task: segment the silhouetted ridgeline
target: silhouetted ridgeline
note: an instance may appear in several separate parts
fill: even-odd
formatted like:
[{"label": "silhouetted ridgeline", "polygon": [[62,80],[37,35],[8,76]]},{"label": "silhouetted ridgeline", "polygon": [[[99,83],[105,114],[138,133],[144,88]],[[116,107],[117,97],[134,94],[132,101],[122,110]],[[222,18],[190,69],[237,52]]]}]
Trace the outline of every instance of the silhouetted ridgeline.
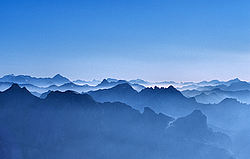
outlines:
[{"label": "silhouetted ridgeline", "polygon": [[172,86],[170,86],[167,88],[157,88],[159,87],[151,88],[146,88],[142,90],[139,92],[135,91],[131,86],[125,83],[126,84],[120,84],[110,89],[106,89],[88,92],[94,99],[100,102],[114,101],[118,101],[123,102],[136,108],[137,109],[141,110],[146,106],[150,107],[156,111],[159,112],[163,112],[173,116],[182,116],[192,112],[199,104],[193,99],[184,97],[181,92],[180,92]]},{"label": "silhouetted ridgeline", "polygon": [[[130,85],[126,84],[121,84],[112,88],[88,92],[96,101],[103,102],[113,102],[117,101],[125,103],[132,106],[138,110],[142,110],[145,106],[149,107],[155,111],[163,113],[174,117],[178,117],[186,115],[190,113],[196,109],[202,110],[209,118],[210,123],[220,127],[235,131],[240,128],[236,125],[247,126],[247,122],[243,121],[250,121],[249,117],[250,111],[249,105],[241,103],[234,99],[226,99],[218,104],[203,104],[197,103],[194,98],[188,98],[182,95],[183,94],[172,86],[170,86],[167,88],[157,88],[159,87],[151,88],[146,88],[139,92],[135,91]],[[230,125],[226,123],[230,120]]]},{"label": "silhouetted ridgeline", "polygon": [[[145,108],[142,113],[125,104],[118,102],[112,103],[108,102],[102,103],[97,102],[90,96],[86,94],[79,94],[71,91],[61,92],[49,92],[45,99],[38,98],[34,96],[26,89],[14,84],[13,86],[0,94],[0,158],[3,159],[60,159],[80,159],[84,158],[93,159],[102,159],[133,158],[156,159],[160,158],[173,159],[192,159],[196,158],[203,159],[212,159],[216,158],[225,159],[233,159],[230,153],[230,138],[224,134],[214,132],[208,127],[206,116],[200,111],[196,110],[187,116],[175,120],[171,117],[161,114],[156,114],[151,108]],[[169,88],[166,92],[173,93],[177,96],[182,98],[178,92],[173,88]],[[148,97],[150,89],[142,93],[142,95]],[[163,90],[158,90],[155,95],[161,96]],[[124,87],[129,87],[125,84]]]},{"label": "silhouetted ridgeline", "polygon": [[3,91],[10,87],[14,83],[18,83],[21,87],[25,87],[34,95],[39,97],[46,92],[51,91],[65,91],[70,90],[75,91],[79,93],[98,90],[111,88],[120,84],[129,84],[134,89],[139,92],[147,87],[155,87],[153,86],[163,87],[167,88],[170,85],[172,85],[182,92],[185,97],[194,97],[197,102],[205,104],[217,104],[226,98],[234,98],[244,103],[250,103],[250,84],[246,81],[242,81],[237,78],[232,80],[226,81],[222,81],[214,80],[210,81],[194,82],[176,82],[172,81],[152,82],[147,81],[140,79],[125,81],[127,80],[122,80],[110,78],[105,79],[101,81],[97,80],[87,81],[83,80],[79,80],[71,81],[67,78],[62,76],[63,75],[58,74],[53,77],[41,78],[33,77],[26,75],[6,75],[0,78],[0,91]]}]

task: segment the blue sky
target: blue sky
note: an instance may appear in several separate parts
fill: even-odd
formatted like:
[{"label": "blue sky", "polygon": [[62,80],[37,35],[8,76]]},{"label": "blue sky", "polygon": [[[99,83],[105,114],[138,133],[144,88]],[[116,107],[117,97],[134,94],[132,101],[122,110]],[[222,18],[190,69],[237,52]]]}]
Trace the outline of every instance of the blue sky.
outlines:
[{"label": "blue sky", "polygon": [[9,74],[27,74],[35,76],[51,76],[57,73],[67,76],[73,79],[99,79],[110,77],[125,79],[141,78],[152,81],[169,80],[182,81],[219,79],[223,80],[238,77],[245,80],[250,80],[250,2],[245,0],[171,0],[56,0],[0,0],[0,75]]}]

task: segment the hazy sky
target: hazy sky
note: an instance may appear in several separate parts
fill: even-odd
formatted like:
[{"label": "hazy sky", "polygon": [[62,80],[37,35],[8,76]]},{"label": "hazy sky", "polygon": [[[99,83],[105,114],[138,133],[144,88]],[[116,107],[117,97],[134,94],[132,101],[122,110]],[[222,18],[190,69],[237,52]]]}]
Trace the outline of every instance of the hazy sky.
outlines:
[{"label": "hazy sky", "polygon": [[153,81],[167,80],[186,81],[195,80],[193,81],[216,79],[228,79],[238,77],[244,80],[250,80],[250,0],[242,0],[66,0],[0,0],[0,76],[11,73],[18,74],[27,74],[35,76],[50,76],[59,73],[72,79],[99,79],[110,77],[125,79],[141,78]]}]

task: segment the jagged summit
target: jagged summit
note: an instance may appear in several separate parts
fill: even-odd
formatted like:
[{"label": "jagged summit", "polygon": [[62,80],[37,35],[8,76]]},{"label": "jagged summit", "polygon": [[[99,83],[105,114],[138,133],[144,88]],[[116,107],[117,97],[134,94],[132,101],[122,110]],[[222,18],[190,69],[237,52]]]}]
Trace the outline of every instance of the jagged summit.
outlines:
[{"label": "jagged summit", "polygon": [[62,103],[66,101],[67,102],[78,102],[91,103],[95,103],[95,102],[92,97],[87,94],[80,94],[76,92],[72,91],[67,91],[63,92],[59,91],[53,91],[49,92],[46,98],[45,99],[45,100],[56,101],[62,102]]},{"label": "jagged summit", "polygon": [[152,87],[143,89],[140,93],[147,93],[147,94],[151,92],[152,93],[157,93],[159,96],[159,94],[164,95],[164,94],[167,95],[174,95],[183,96],[181,92],[177,90],[174,86],[170,85],[168,88],[162,87],[160,87],[160,88],[156,86],[153,88]]},{"label": "jagged summit", "polygon": [[103,79],[103,81],[99,84],[97,85],[101,86],[99,85],[104,85],[109,84],[108,80],[107,79]]},{"label": "jagged summit", "polygon": [[170,85],[167,89],[170,91],[175,92],[180,92],[172,85]]},{"label": "jagged summit", "polygon": [[236,82],[242,81],[238,78],[236,78],[234,79],[230,80]]}]

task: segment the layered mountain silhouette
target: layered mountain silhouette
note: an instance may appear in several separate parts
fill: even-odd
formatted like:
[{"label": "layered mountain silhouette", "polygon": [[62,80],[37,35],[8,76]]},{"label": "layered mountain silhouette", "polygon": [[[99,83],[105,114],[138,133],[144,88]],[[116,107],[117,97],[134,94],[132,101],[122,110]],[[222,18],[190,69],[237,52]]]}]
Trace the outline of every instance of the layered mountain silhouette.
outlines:
[{"label": "layered mountain silhouette", "polygon": [[220,88],[216,88],[209,90],[205,91],[191,90],[182,91],[183,94],[187,97],[194,97],[198,103],[211,104],[216,103],[216,104],[220,102],[226,98],[234,98],[244,103],[250,103],[250,90],[247,89],[247,86],[245,90],[243,89],[234,91],[227,90],[223,90]]},{"label": "layered mountain silhouette", "polygon": [[90,81],[82,80],[76,80],[72,82],[79,85],[86,85],[86,84],[91,86],[95,86],[99,84],[100,83],[102,82],[98,80],[93,79],[95,80]]},{"label": "layered mountain silhouette", "polygon": [[130,87],[134,87],[132,88],[138,91],[140,91],[145,88],[143,85],[130,83],[125,80],[119,80],[108,78],[109,79],[104,79],[101,83],[96,86],[96,88],[100,89],[111,88],[120,84],[128,84],[132,86]]},{"label": "layered mountain silhouette", "polygon": [[57,91],[55,90],[61,91],[72,90],[80,93],[89,91],[113,87],[119,84],[126,83],[130,84],[135,90],[139,91],[145,88],[143,85],[135,84],[127,82],[129,81],[123,80],[118,80],[110,78],[106,79],[105,79],[101,82],[97,80],[89,81],[77,80],[73,82],[59,74],[58,74],[51,78],[39,78],[23,75],[17,75],[19,76],[11,75],[7,75],[1,78],[0,79],[0,91],[2,91],[8,89],[13,83],[17,83],[18,84],[22,87],[26,87],[32,94],[39,97],[42,94],[48,91]]},{"label": "layered mountain silhouette", "polygon": [[[55,91],[50,91],[45,99],[38,98],[34,96],[25,88],[21,88],[17,84],[13,84],[10,88],[5,91],[0,93],[0,126],[0,157],[7,159],[16,158],[35,159],[69,159],[67,158],[81,159],[82,157],[92,159],[105,158],[109,159],[124,158],[132,158],[136,159],[140,158],[151,159],[160,158],[173,159],[191,159],[195,158],[208,159],[220,158],[221,159],[232,159],[233,157],[230,152],[230,138],[224,134],[214,132],[208,127],[206,117],[201,111],[196,110],[185,117],[175,119],[160,113],[155,113],[152,109],[145,107],[142,113],[125,104],[118,102],[108,102],[100,103],[95,101],[92,97],[87,94],[81,94],[70,91],[63,92]],[[151,97],[151,93],[164,97],[168,93],[177,99],[183,98],[181,94],[172,87],[166,89],[162,89],[158,88],[141,91],[143,97]],[[128,85],[122,84],[118,90],[128,90],[135,93]]]},{"label": "layered mountain silhouette", "polygon": [[[89,110],[103,108],[112,110],[109,121],[116,120],[121,114],[113,115],[114,111],[120,110],[127,107],[130,113],[135,112],[141,116],[141,120],[147,127],[136,126],[142,129],[141,134],[152,131],[161,132],[164,126],[164,135],[167,135],[166,128],[170,133],[173,128],[177,135],[171,137],[176,144],[180,137],[179,145],[191,145],[189,140],[186,144],[183,143],[184,136],[193,142],[196,138],[191,137],[191,134],[181,134],[177,129],[177,120],[184,116],[201,114],[195,110],[200,110],[208,119],[209,126],[218,131],[226,133],[232,138],[233,146],[231,151],[235,152],[237,158],[244,159],[248,159],[250,155],[245,149],[250,142],[247,138],[250,131],[249,123],[250,105],[244,103],[250,103],[249,82],[239,80],[238,78],[227,81],[220,81],[216,80],[197,82],[176,82],[172,81],[154,82],[150,82],[140,79],[127,81],[111,78],[104,79],[103,81],[93,81],[97,84],[84,83],[84,81],[72,82],[59,74],[51,78],[39,78],[21,75],[18,76],[11,75],[0,78],[0,101],[1,111],[0,116],[2,120],[2,126],[0,137],[0,156],[15,158],[24,152],[20,149],[19,140],[5,140],[8,133],[8,129],[19,134],[19,129],[25,129],[21,133],[27,132],[25,126],[38,122],[34,116],[40,117],[39,113],[45,111],[44,113],[52,115],[56,110],[61,109],[59,116],[63,119],[66,111],[73,112],[76,110],[81,111],[83,105]],[[209,133],[201,133],[205,139],[198,135],[199,143],[206,144],[213,147],[213,149],[222,148],[224,152],[228,154],[229,147],[224,146],[230,144],[227,137],[220,133],[214,132],[208,127]],[[12,123],[15,128],[9,129],[4,122]],[[184,148],[189,152],[195,153],[188,146]],[[20,124],[22,117],[27,124]],[[156,85],[165,87],[145,87]],[[137,134],[131,138],[137,140]],[[154,138],[160,134],[149,136]],[[45,117],[41,117],[43,119],[49,123]],[[126,126],[132,124],[122,123]],[[184,126],[181,131],[186,132],[188,129],[184,131]],[[82,121],[82,116],[77,118]],[[58,118],[56,123],[61,123]],[[86,116],[86,120],[92,117]],[[32,127],[35,129],[42,130],[36,127]],[[95,116],[96,112],[91,114]],[[19,120],[14,119],[17,116]],[[39,121],[45,125],[45,122]],[[18,84],[14,84],[16,80]],[[98,118],[102,119],[98,114]],[[120,129],[119,124],[116,125]],[[195,126],[191,126],[190,130]],[[71,123],[74,123],[72,119]]]},{"label": "layered mountain silhouette", "polygon": [[[246,104],[241,103],[235,99],[227,98],[223,100],[217,104],[203,104],[197,103],[194,98],[187,98],[179,91],[172,86],[165,88],[157,88],[159,87],[151,88],[146,88],[139,92],[135,91],[130,85],[126,84],[121,84],[112,88],[88,92],[96,101],[101,102],[122,102],[132,106],[136,109],[141,110],[145,107],[149,107],[155,111],[158,112],[170,115],[170,116],[177,117],[186,115],[190,113],[196,109],[202,110],[209,118],[209,122],[220,127],[228,130],[237,131],[238,127],[236,125],[240,123],[242,127],[246,127],[247,125],[244,121],[249,121],[250,106]],[[231,125],[227,125],[227,121],[231,121]]]},{"label": "layered mountain silhouette", "polygon": [[70,80],[64,77],[59,74],[58,74],[51,78],[38,78],[25,75],[20,75],[16,76],[12,74],[11,75],[7,75],[1,78],[0,77],[0,82],[8,82],[22,84],[33,84],[31,85],[46,87],[52,85],[60,85],[71,82],[70,81]]},{"label": "layered mountain silhouette", "polygon": [[162,112],[175,116],[180,116],[189,113],[197,107],[198,103],[196,103],[194,99],[184,97],[181,92],[180,92],[172,86],[170,86],[167,88],[157,88],[159,87],[151,88],[146,88],[142,90],[139,92],[135,91],[129,84],[125,83],[124,84],[120,84],[112,88],[88,92],[96,101],[103,102],[111,102],[118,101],[123,102],[134,107],[135,108],[141,110],[143,109],[143,107],[147,106],[153,109],[158,112]]}]

